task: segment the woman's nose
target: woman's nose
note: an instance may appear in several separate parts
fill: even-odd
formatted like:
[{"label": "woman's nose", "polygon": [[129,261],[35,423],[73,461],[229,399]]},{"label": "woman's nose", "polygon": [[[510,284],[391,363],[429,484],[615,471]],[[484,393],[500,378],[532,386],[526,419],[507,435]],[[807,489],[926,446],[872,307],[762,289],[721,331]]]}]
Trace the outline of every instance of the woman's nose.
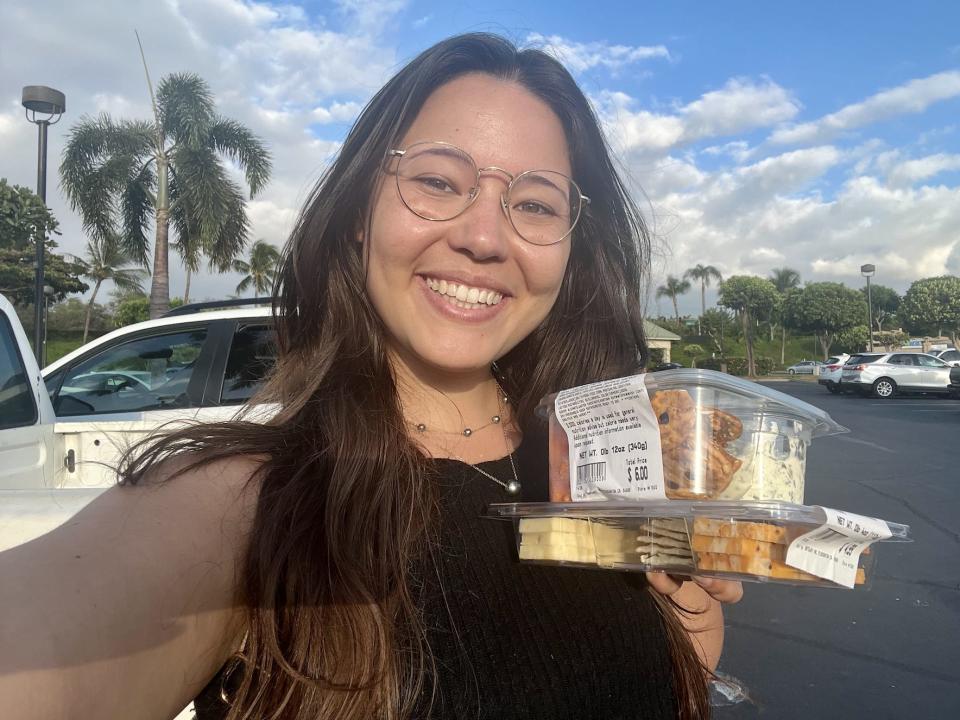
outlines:
[{"label": "woman's nose", "polygon": [[496,178],[482,179],[478,196],[462,215],[456,219],[449,235],[450,246],[455,249],[469,254],[476,260],[503,259],[506,255],[514,232],[503,203],[503,195],[506,191],[505,183]]}]

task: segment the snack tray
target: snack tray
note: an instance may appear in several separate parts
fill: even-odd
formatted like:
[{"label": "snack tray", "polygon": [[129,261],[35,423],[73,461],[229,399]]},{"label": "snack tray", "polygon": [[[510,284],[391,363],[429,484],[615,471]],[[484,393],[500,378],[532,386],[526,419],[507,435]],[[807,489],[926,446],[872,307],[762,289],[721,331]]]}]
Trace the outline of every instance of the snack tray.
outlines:
[{"label": "snack tray", "polygon": [[[489,505],[487,512],[489,518],[513,521],[520,562],[637,572],[656,571],[759,582],[835,588],[851,585],[809,574],[785,562],[787,550],[797,538],[825,527],[828,517],[822,507],[773,502],[663,501],[617,501],[565,503],[506,503]],[[855,586],[868,586],[874,573],[877,554],[866,547],[858,557]],[[909,526],[883,521],[891,535],[876,542],[910,542]]]},{"label": "snack tray", "polygon": [[[812,527],[822,525],[826,520],[826,515],[821,507],[778,502],[653,500],[646,502],[619,500],[566,503],[534,502],[522,503],[496,503],[488,506],[487,517],[503,519],[517,519],[529,517],[566,517],[598,520],[625,518],[676,518],[691,519],[697,517],[746,521],[806,524]],[[884,541],[911,541],[908,525],[886,521],[892,536]]]},{"label": "snack tray", "polygon": [[[845,433],[850,431],[832,419],[828,413],[818,407],[782,392],[748,380],[717,371],[691,368],[685,368],[641,374],[648,392],[654,394],[659,391],[676,390],[698,391],[712,393],[704,396],[713,399],[711,407],[745,415],[750,414],[771,415],[800,421],[812,427],[811,437],[817,437]],[[540,418],[547,419],[552,411],[557,392],[542,398],[535,411]]]}]

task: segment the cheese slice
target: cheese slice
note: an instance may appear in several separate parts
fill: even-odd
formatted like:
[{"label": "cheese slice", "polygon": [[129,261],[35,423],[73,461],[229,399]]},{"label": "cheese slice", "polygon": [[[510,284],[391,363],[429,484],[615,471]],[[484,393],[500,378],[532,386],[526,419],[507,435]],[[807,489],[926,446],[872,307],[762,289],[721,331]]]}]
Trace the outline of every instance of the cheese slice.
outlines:
[{"label": "cheese slice", "polygon": [[538,544],[533,545],[521,544],[518,552],[520,560],[561,561],[596,564],[596,555],[592,550],[570,546],[565,546]]},{"label": "cheese slice", "polygon": [[746,538],[766,542],[785,544],[789,542],[787,528],[763,522],[756,522],[694,518],[694,534],[730,538]]},{"label": "cheese slice", "polygon": [[552,532],[561,533],[590,534],[590,524],[588,520],[577,518],[548,517],[544,518],[520,518],[519,531],[523,533],[535,533]]},{"label": "cheese slice", "polygon": [[559,547],[579,547],[593,552],[595,547],[593,540],[590,536],[571,533],[552,532],[532,533],[528,533],[521,534],[521,544],[526,545],[541,545]]},{"label": "cheese slice", "polygon": [[727,538],[705,535],[694,535],[692,543],[693,550],[701,552],[768,558],[784,562],[788,545],[756,540],[744,537],[737,537]]},{"label": "cheese slice", "polygon": [[[731,555],[704,552],[697,555],[697,569],[708,571],[720,571],[733,572],[780,579],[822,582],[822,579],[804,571],[791,567],[780,561],[753,556]],[[856,578],[856,584],[863,584],[865,580],[865,573],[862,568],[858,568]]]}]

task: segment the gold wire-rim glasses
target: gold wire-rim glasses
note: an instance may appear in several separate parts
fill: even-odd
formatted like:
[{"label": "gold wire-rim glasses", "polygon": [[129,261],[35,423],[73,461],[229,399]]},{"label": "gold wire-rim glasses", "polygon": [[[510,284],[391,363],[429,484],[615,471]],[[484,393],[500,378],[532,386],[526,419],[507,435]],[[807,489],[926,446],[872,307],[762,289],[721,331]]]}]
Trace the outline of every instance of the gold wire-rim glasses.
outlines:
[{"label": "gold wire-rim glasses", "polygon": [[[572,178],[558,171],[535,169],[527,170],[515,176],[505,169],[495,166],[479,167],[471,155],[458,146],[442,141],[419,141],[403,149],[389,149],[386,157],[402,159],[418,146],[431,145],[447,147],[461,155],[470,162],[474,170],[475,178],[466,201],[458,211],[448,217],[437,218],[426,215],[411,206],[404,194],[400,181],[401,177],[400,169],[393,173],[399,196],[404,205],[418,217],[433,222],[444,222],[457,218],[470,208],[481,192],[480,177],[483,172],[496,172],[505,175],[508,179],[507,188],[499,194],[501,208],[517,235],[526,242],[538,246],[548,246],[560,243],[571,235],[583,214],[584,207],[590,204],[590,198],[583,194],[579,186]],[[512,189],[522,180],[531,176],[545,173],[560,176],[569,183],[577,200],[576,214],[570,222],[567,231],[557,239],[549,242],[538,242],[528,239],[517,226],[508,203]]]}]

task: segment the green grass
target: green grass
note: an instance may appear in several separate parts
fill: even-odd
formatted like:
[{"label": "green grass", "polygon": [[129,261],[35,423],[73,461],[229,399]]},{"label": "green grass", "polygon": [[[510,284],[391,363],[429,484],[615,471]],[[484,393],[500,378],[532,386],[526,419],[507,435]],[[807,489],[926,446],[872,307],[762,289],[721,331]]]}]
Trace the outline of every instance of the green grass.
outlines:
[{"label": "green grass", "polygon": [[[755,337],[754,350],[755,354],[773,358],[776,368],[781,369],[805,359],[822,359],[822,352],[813,335],[793,337],[788,335],[785,350],[785,363],[780,364],[781,342],[778,334],[771,343],[768,334],[761,337]],[[689,344],[699,344],[707,353],[708,358],[713,345],[708,337],[700,338],[694,335],[690,335],[675,343],[671,352],[671,359],[688,367],[693,366],[693,358],[685,352],[684,347]],[[745,357],[745,345],[742,341],[731,341],[728,337],[724,343],[725,355],[731,357]]]}]

